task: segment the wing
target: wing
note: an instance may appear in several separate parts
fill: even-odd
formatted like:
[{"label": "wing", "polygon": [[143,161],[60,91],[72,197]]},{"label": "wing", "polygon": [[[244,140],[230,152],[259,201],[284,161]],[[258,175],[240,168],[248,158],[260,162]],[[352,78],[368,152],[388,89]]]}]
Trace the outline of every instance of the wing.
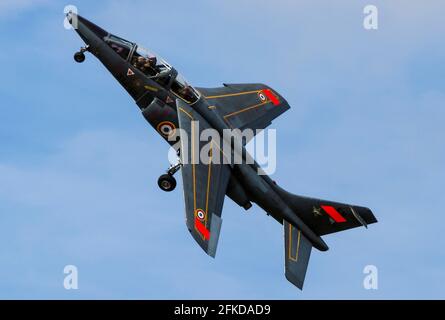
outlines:
[{"label": "wing", "polygon": [[224,87],[214,88],[197,88],[206,99],[210,105],[226,122],[232,128],[238,128],[242,130],[248,128],[255,130],[258,129],[263,129],[270,125],[273,120],[290,108],[286,100],[274,90],[263,84],[224,84]]},{"label": "wing", "polygon": [[[178,99],[177,102],[178,116],[180,128],[181,151],[182,171],[186,217],[186,222],[188,229],[196,241],[207,254],[213,257],[215,256],[222,221],[221,216],[223,204],[228,182],[232,171],[228,165],[214,163],[217,155],[222,157],[220,149],[213,143],[201,142],[199,138],[201,131],[210,127],[206,120],[204,119],[187,104]],[[207,146],[210,157],[208,163],[199,160],[201,150]],[[223,163],[222,160],[218,163]]]}]

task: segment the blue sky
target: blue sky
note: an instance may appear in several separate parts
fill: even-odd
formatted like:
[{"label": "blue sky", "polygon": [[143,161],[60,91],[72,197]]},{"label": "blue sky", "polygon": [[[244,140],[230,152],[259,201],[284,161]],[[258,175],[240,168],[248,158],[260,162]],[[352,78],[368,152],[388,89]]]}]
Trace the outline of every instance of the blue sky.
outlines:
[{"label": "blue sky", "polygon": [[[1,72],[0,181],[0,298],[117,299],[186,299],[205,298],[290,299],[334,299],[445,298],[445,259],[442,203],[445,186],[444,147],[445,87],[443,1],[431,1],[307,1],[228,0],[224,1],[163,1],[161,5],[150,1],[92,1],[3,0],[0,5]],[[156,178],[166,169],[168,148],[141,116],[138,107],[92,55],[80,66],[71,57],[82,44],[76,33],[63,29],[63,7],[68,4],[78,5],[79,13],[112,32],[159,52],[196,86],[218,86],[222,83],[265,82],[285,96],[293,108],[274,122],[278,140],[278,166],[273,178],[289,192],[369,206],[380,220],[378,224],[324,237],[331,249],[326,253],[313,251],[303,293],[286,281],[283,272],[283,239],[281,226],[256,207],[246,213],[229,200],[225,202],[222,231],[216,259],[208,258],[194,242],[184,224],[183,200],[180,188],[169,194],[159,191]],[[380,10],[379,31],[365,31],[362,26],[364,6],[374,3]],[[79,289],[68,291],[63,288],[63,268],[70,263],[79,268]],[[370,263],[379,269],[379,290],[363,290],[363,268]]]}]

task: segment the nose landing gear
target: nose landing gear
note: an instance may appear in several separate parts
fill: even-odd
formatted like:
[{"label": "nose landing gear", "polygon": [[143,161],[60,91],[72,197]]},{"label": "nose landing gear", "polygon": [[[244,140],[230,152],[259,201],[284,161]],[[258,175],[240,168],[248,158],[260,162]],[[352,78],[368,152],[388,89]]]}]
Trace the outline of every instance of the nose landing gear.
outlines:
[{"label": "nose landing gear", "polygon": [[82,52],[76,52],[74,55],[74,60],[79,63],[81,63],[85,61],[85,57],[86,58],[84,53]]},{"label": "nose landing gear", "polygon": [[81,63],[85,61],[85,56],[84,52],[88,51],[88,46],[86,47],[82,47],[78,53],[77,51],[74,55],[74,59],[76,62]]},{"label": "nose landing gear", "polygon": [[166,192],[170,192],[174,190],[176,186],[176,180],[173,176],[168,174],[163,174],[165,175],[161,175],[158,180],[158,185],[161,189],[162,190]]},{"label": "nose landing gear", "polygon": [[176,165],[171,165],[167,171],[167,174],[164,174],[159,177],[158,181],[158,185],[161,189],[162,190],[166,192],[170,192],[174,190],[176,187],[177,183],[175,177],[174,179],[174,174],[179,170],[182,165],[179,161]]}]

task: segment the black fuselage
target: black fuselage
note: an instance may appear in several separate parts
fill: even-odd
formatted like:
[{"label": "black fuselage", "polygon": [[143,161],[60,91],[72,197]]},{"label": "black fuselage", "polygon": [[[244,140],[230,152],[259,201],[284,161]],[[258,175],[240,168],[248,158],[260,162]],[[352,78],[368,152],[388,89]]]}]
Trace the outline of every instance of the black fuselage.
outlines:
[{"label": "black fuselage", "polygon": [[[209,110],[209,104],[203,96],[199,95],[197,99],[191,102],[186,100],[174,90],[176,83],[177,72],[173,67],[161,77],[148,75],[135,66],[133,57],[137,48],[136,44],[123,40],[124,44],[114,43],[109,33],[84,18],[77,16],[77,32],[87,45],[86,50],[95,55],[136,102],[144,117],[157,132],[172,146],[177,141],[169,141],[159,124],[166,123],[171,123],[175,128],[179,127],[176,105],[176,100],[181,99],[187,102],[215,129],[222,134],[223,129],[230,129],[226,122],[216,113]],[[251,202],[256,203],[270,215],[280,223],[285,219],[300,229],[316,248],[324,251],[328,249],[324,241],[309,228],[294,210],[289,207],[280,195],[280,188],[266,175],[259,175],[259,165],[255,162],[251,164],[238,164],[231,166],[232,174],[226,194],[239,205],[247,209],[251,206]],[[243,156],[247,153],[242,145],[239,149],[235,147],[233,150],[242,150]],[[119,51],[119,44],[126,49]],[[73,14],[70,19],[72,22]]]}]

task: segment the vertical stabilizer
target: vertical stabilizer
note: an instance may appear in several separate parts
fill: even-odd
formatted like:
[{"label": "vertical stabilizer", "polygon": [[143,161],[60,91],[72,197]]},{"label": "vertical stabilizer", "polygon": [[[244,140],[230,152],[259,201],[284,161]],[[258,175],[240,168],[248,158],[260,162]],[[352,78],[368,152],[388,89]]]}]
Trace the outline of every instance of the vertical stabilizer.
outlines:
[{"label": "vertical stabilizer", "polygon": [[285,275],[288,280],[300,289],[302,289],[308,265],[312,247],[312,245],[299,230],[286,221],[283,222],[285,237]]}]

